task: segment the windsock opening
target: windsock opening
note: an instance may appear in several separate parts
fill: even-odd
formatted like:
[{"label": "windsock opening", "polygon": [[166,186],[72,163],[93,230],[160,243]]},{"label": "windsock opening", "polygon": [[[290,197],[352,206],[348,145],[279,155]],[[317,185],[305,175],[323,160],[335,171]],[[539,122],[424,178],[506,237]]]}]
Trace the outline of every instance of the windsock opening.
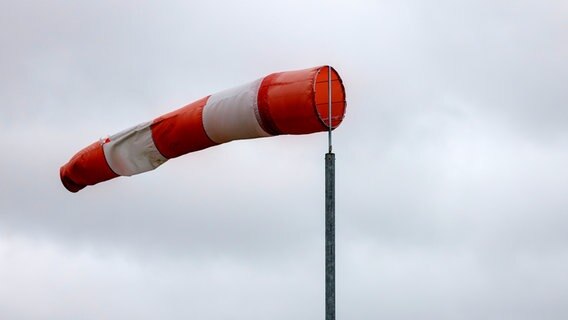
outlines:
[{"label": "windsock opening", "polygon": [[[314,85],[315,97],[315,104],[318,117],[326,128],[329,128],[329,68],[325,66],[319,69],[316,78]],[[331,100],[332,104],[331,109],[331,123],[332,129],[335,129],[343,120],[346,110],[345,90],[341,79],[335,69],[331,68]]]}]

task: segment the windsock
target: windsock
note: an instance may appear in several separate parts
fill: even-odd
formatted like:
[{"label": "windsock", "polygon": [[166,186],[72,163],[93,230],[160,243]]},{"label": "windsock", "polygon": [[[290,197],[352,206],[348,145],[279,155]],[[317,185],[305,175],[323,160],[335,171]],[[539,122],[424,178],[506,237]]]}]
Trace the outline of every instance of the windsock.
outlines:
[{"label": "windsock", "polygon": [[[60,168],[60,177],[65,188],[72,192],[76,192],[89,185],[93,185],[120,176],[130,176],[155,169],[170,159],[189,153],[234,140],[266,137],[287,134],[297,135],[328,131],[331,116],[331,129],[335,129],[343,120],[346,108],[345,91],[340,76],[332,67],[323,66],[308,69],[274,73],[244,85],[223,91],[200,99],[172,112],[95,142],[78,152],[64,165]],[[329,88],[331,84],[331,115],[329,111]]]}]

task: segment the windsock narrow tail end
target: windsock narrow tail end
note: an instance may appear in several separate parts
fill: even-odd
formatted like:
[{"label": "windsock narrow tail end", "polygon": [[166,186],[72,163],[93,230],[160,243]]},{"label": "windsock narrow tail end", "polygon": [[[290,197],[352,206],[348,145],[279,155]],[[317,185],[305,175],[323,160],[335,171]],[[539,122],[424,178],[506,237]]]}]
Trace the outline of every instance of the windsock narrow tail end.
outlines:
[{"label": "windsock narrow tail end", "polygon": [[77,192],[89,185],[91,185],[114,178],[118,176],[109,166],[105,158],[102,142],[96,141],[80,151],[74,156],[64,165],[60,169],[60,178],[65,188],[71,192]]}]

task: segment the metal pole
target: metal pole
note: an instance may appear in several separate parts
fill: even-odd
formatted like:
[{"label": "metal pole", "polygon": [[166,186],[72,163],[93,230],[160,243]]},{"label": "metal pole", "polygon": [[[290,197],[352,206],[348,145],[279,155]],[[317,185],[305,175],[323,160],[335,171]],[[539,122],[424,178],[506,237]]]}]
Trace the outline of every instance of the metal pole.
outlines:
[{"label": "metal pole", "polygon": [[332,81],[331,79],[332,75],[331,71],[331,66],[328,66],[328,152],[332,154],[332,88],[332,84],[331,86]]},{"label": "metal pole", "polygon": [[326,245],[325,249],[326,269],[325,273],[326,283],[325,293],[326,305],[326,320],[335,320],[335,155],[332,151],[332,102],[331,79],[331,67],[328,65],[328,152],[325,156],[325,233],[325,239]]},{"label": "metal pole", "polygon": [[335,153],[327,153],[325,156],[325,204],[326,208],[325,221],[325,238],[326,246],[325,250],[326,254],[326,287],[325,291],[326,301],[326,320],[335,320]]}]

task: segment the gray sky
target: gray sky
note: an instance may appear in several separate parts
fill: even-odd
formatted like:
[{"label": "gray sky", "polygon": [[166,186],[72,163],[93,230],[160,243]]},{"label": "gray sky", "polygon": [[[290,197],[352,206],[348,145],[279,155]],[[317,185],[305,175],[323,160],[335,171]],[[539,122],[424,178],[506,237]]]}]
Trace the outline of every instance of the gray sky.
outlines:
[{"label": "gray sky", "polygon": [[173,160],[155,171],[129,178],[120,178],[71,194],[61,186],[58,170],[76,151],[102,136],[151,119],[204,96],[275,72],[331,64],[341,73],[347,90],[348,114],[334,136],[337,165],[337,319],[564,319],[568,318],[568,89],[568,4],[564,1],[290,1],[4,1],[0,13],[0,149],[0,286],[0,319],[324,319],[323,167],[326,133],[233,142]]}]

